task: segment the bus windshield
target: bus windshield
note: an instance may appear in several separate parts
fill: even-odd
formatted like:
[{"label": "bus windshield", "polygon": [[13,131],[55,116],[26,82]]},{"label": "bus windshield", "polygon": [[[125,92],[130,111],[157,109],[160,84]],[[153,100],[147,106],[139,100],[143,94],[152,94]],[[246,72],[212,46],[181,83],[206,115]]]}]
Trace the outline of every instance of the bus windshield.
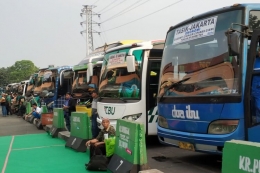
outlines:
[{"label": "bus windshield", "polygon": [[[240,57],[230,55],[228,48],[227,39],[224,32],[229,28],[231,23],[242,23],[242,10],[236,10],[210,16],[201,19],[175,28],[168,33],[163,54],[159,95],[167,97],[176,96],[174,97],[204,96],[238,94],[239,90],[239,67]],[[240,26],[235,26],[234,29],[241,30]],[[176,86],[173,84],[179,82]]]},{"label": "bus windshield", "polygon": [[131,48],[127,48],[108,53],[105,55],[101,71],[101,80],[99,88],[99,95],[100,97],[104,97],[134,99],[140,99],[141,75],[142,60],[142,56],[143,50],[137,50],[133,51],[133,55],[135,56],[136,64],[136,71],[131,73],[127,71],[127,66],[125,60],[126,56]]},{"label": "bus windshield", "polygon": [[72,88],[74,89],[72,90],[78,89],[82,89],[86,88],[86,90],[88,86],[87,81],[87,71],[85,70],[83,71],[77,71],[75,76],[76,76],[74,80]]},{"label": "bus windshield", "polygon": [[54,80],[56,76],[56,71],[54,70],[55,71],[50,70],[46,70],[43,75],[43,79],[42,90],[52,91],[54,90],[54,86],[55,80]]}]

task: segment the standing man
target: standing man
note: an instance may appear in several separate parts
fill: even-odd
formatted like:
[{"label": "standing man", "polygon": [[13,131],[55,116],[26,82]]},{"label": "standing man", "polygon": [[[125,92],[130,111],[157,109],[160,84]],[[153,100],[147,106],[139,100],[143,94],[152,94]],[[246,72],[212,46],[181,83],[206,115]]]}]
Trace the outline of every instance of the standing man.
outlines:
[{"label": "standing man", "polygon": [[76,110],[76,103],[69,92],[67,92],[65,96],[65,101],[63,107],[64,112],[64,116],[66,123],[67,130],[70,131],[70,122],[71,112],[75,112]]},{"label": "standing man", "polygon": [[97,137],[100,131],[99,127],[98,129],[97,118],[98,114],[97,112],[97,108],[98,94],[96,90],[94,90],[93,92],[92,90],[92,95],[91,95],[93,99],[92,102],[92,114],[91,116],[92,126],[91,130],[92,128],[92,137],[95,138]]},{"label": "standing man", "polygon": [[6,100],[6,105],[7,115],[12,115],[11,108],[11,97],[10,93],[7,93]]},{"label": "standing man", "polygon": [[5,95],[6,94],[2,93],[1,103],[2,111],[2,116],[6,117],[7,115],[6,104],[6,100]]}]

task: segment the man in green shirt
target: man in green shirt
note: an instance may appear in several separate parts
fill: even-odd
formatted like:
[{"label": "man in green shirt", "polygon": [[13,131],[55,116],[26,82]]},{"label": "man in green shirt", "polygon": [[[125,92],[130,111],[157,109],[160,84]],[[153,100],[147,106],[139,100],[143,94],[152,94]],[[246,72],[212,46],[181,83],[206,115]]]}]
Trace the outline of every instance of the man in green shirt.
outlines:
[{"label": "man in green shirt", "polygon": [[114,127],[110,125],[110,120],[107,118],[103,118],[102,121],[102,126],[104,127],[99,133],[97,137],[93,139],[86,142],[86,146],[89,147],[90,147],[90,159],[94,154],[99,155],[106,155],[106,149],[104,140],[105,138],[105,133],[108,137],[111,136],[115,136],[116,134],[115,128]]}]

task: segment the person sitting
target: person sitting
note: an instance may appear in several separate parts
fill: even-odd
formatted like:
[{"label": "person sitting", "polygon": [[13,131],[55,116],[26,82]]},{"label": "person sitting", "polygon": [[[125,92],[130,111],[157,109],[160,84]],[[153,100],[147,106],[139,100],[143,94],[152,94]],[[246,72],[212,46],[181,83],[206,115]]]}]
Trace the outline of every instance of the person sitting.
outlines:
[{"label": "person sitting", "polygon": [[24,118],[27,122],[32,115],[34,118],[40,119],[41,115],[41,108],[38,107],[36,103],[33,103],[32,106],[32,112],[26,115],[25,116]]},{"label": "person sitting", "polygon": [[[107,134],[109,136],[115,136],[116,134],[115,128],[111,125],[110,124],[110,120],[107,118],[103,118],[102,120],[102,124],[103,128],[99,133],[97,137],[93,139],[86,142],[86,146],[89,147],[90,147],[90,159],[94,154],[97,155],[106,155],[105,138],[105,134]],[[88,164],[85,164],[85,166],[88,166]]]},{"label": "person sitting", "polygon": [[41,117],[41,108],[36,105],[38,104],[35,103],[31,106],[33,106],[33,110],[32,114],[35,118],[40,119]]},{"label": "person sitting", "polygon": [[20,102],[20,107],[19,108],[18,115],[19,119],[20,117],[24,117],[23,116],[26,112],[26,108],[24,104],[22,103],[24,102]]}]

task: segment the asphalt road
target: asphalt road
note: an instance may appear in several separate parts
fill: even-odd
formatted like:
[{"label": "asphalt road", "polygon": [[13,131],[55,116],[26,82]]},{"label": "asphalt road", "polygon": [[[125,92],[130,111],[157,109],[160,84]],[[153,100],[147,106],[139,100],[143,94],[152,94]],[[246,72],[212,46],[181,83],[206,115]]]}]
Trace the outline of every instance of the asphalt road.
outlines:
[{"label": "asphalt road", "polygon": [[[202,153],[198,153],[184,150],[172,147],[161,145],[158,141],[156,137],[152,137],[147,139],[146,144],[147,142],[147,154],[148,164],[149,168],[153,169],[157,169],[165,173],[221,173],[221,156],[215,155],[211,155]],[[39,130],[33,125],[14,115],[6,117],[2,117],[0,114],[0,136],[21,135],[25,134],[46,133],[44,130]]]},{"label": "asphalt road", "polygon": [[221,173],[221,156],[219,155],[213,155],[195,152],[183,150],[178,148],[168,146],[160,145],[156,138],[152,138],[154,139],[148,139],[146,143],[147,143],[147,150],[148,164],[151,169],[157,169],[165,173]]}]

